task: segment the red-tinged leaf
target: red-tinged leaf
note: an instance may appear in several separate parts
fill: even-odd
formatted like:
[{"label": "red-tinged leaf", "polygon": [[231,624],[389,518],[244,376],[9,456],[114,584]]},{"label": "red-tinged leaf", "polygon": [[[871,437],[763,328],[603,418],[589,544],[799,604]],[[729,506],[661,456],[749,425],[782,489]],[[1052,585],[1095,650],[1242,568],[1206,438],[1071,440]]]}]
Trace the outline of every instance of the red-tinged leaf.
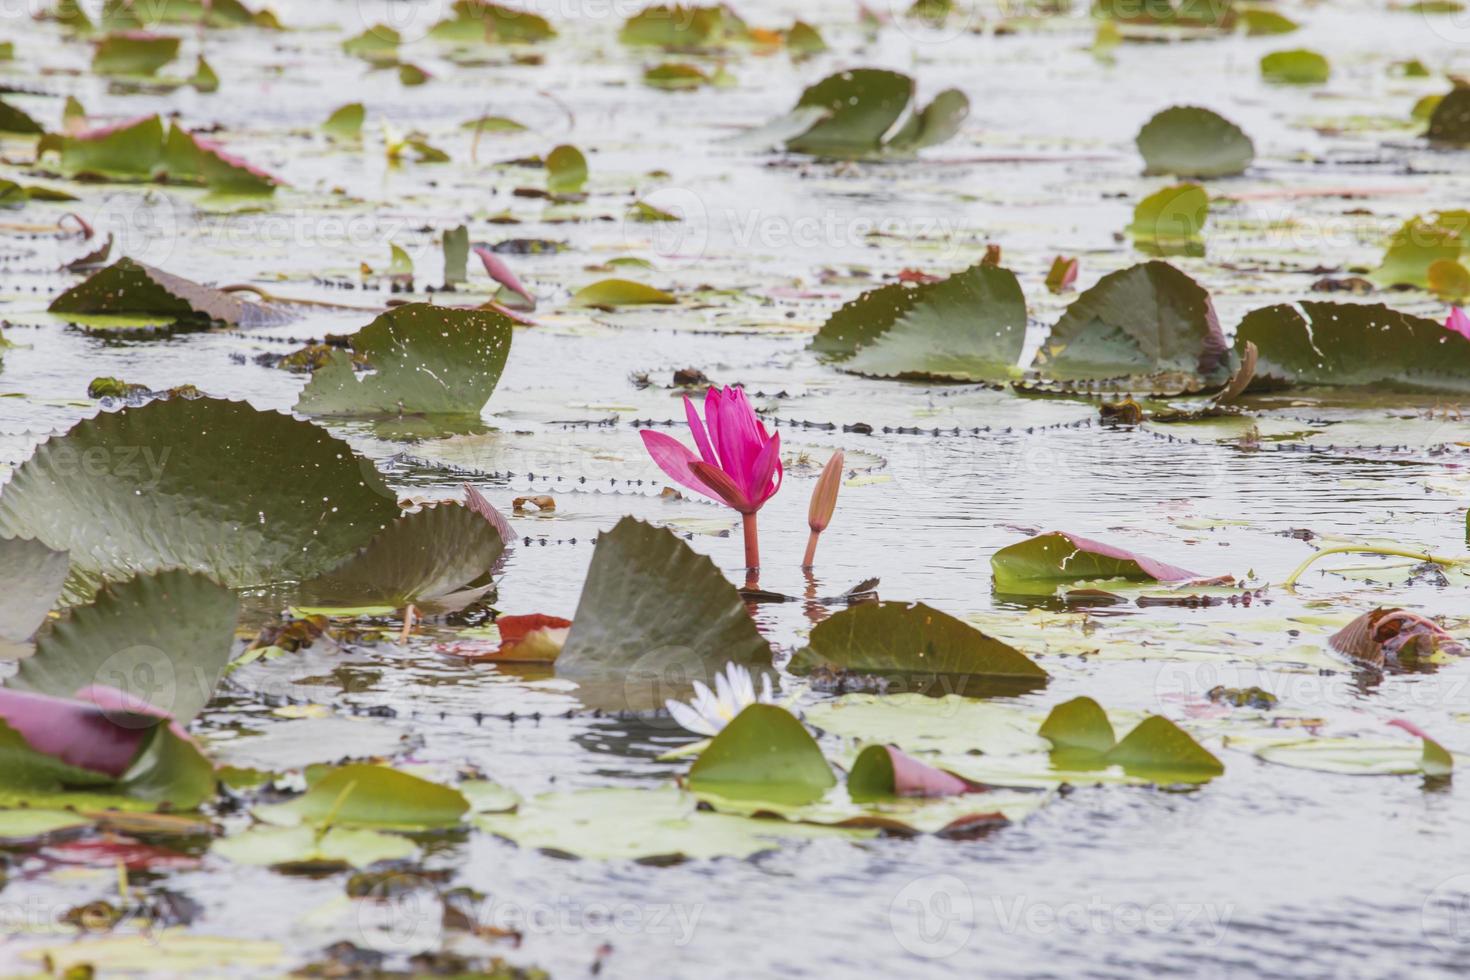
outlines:
[{"label": "red-tinged leaf", "polygon": [[1330,637],[1328,642],[1335,650],[1361,662],[1381,667],[1388,659],[1423,660],[1439,651],[1461,656],[1466,654],[1465,647],[1440,625],[1418,614],[1398,608],[1377,608],[1361,615]]},{"label": "red-tinged leaf", "polygon": [[897,278],[900,282],[913,283],[934,283],[942,281],[943,277],[938,276],[923,272],[922,270],[911,268],[905,268],[900,271]]},{"label": "red-tinged leaf", "polygon": [[440,646],[444,651],[477,660],[516,663],[551,663],[556,660],[570,631],[571,621],[563,618],[542,614],[502,615],[496,621],[501,639],[497,647],[484,644],[474,647],[461,644]]},{"label": "red-tinged leaf", "polygon": [[[1003,548],[992,556],[992,569],[998,591],[1031,594],[1040,590],[1048,595],[1061,583],[1115,578],[1172,583],[1201,580],[1199,574],[1124,549],[1068,532],[1055,531],[1042,534]],[[1212,579],[1210,584],[1224,583],[1227,579]]]},{"label": "red-tinged leaf", "polygon": [[159,871],[197,868],[201,862],[198,857],[166,848],[148,844],[126,837],[109,835],[102,837],[61,843],[43,848],[39,853],[42,858],[56,864],[114,868],[120,863],[129,871]]},{"label": "red-tinged leaf", "polygon": [[849,794],[853,801],[859,803],[898,797],[943,797],[963,794],[974,790],[971,785],[958,777],[920,762],[891,745],[874,745],[864,750],[855,762],[848,780]]},{"label": "red-tinged leaf", "polygon": [[479,257],[486,272],[492,279],[521,296],[534,305],[535,300],[532,295],[518,279],[505,262],[488,247],[478,244],[472,250]]}]

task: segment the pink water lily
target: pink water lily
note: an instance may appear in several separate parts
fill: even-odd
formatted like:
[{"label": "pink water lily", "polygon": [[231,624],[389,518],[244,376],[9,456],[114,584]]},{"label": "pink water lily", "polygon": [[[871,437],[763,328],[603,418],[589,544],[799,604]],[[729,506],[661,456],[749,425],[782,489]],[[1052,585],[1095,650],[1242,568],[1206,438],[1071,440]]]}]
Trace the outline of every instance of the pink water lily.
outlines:
[{"label": "pink water lily", "polygon": [[1461,307],[1453,307],[1444,324],[1446,330],[1459,334],[1467,339],[1470,339],[1470,318]]},{"label": "pink water lily", "polygon": [[714,499],[741,513],[744,517],[747,566],[753,569],[759,566],[755,514],[779,489],[783,480],[779,434],[769,434],[739,387],[727,387],[722,390],[711,387],[705,396],[703,420],[688,396],[684,398],[686,416],[699,456],[669,435],[647,430],[640,432],[647,450],[657,465],[679,485]]}]

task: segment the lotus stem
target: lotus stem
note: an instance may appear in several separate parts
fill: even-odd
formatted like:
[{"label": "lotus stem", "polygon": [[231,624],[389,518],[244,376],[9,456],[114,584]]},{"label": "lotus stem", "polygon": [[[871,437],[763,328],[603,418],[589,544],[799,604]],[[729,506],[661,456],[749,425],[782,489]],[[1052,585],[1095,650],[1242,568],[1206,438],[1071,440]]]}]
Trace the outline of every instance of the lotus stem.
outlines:
[{"label": "lotus stem", "polygon": [[1319,559],[1334,554],[1370,554],[1417,559],[1441,565],[1452,565],[1463,564],[1470,559],[1434,555],[1426,551],[1358,545],[1343,545],[1320,549],[1302,562],[1288,577],[1282,586],[1290,591],[1304,572]]},{"label": "lotus stem", "polygon": [[745,559],[749,582],[759,575],[760,561],[757,519],[757,512],[752,511],[743,515],[743,520]]},{"label": "lotus stem", "polygon": [[809,537],[802,563],[803,569],[811,569],[814,565],[815,554],[821,532],[817,530],[813,529],[809,532]]}]

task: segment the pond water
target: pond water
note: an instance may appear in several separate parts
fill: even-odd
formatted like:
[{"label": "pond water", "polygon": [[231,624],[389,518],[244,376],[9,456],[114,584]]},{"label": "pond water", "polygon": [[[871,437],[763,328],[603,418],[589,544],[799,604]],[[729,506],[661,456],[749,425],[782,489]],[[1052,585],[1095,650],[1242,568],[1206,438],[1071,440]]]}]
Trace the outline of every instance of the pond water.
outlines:
[{"label": "pond water", "polygon": [[[846,3],[743,2],[738,11],[753,26],[817,25],[831,49],[804,60],[738,50],[723,60],[736,86],[667,93],[640,84],[642,69],[664,58],[616,42],[627,5],[591,2],[537,5],[562,33],[524,64],[500,46],[456,62],[423,34],[445,11],[435,3],[277,2],[286,31],[184,31],[184,66],[202,51],[223,81],[220,92],[125,90],[89,74],[90,48],[51,23],[10,16],[3,32],[17,47],[0,80],[32,93],[14,100],[49,124],[72,94],[99,120],[173,112],[286,181],[264,208],[175,188],[83,184],[80,203],[30,203],[0,224],[0,312],[9,341],[0,376],[0,460],[17,466],[40,439],[98,411],[86,385],[107,375],[159,389],[190,382],[211,395],[290,412],[303,377],[255,361],[367,323],[390,297],[379,281],[361,287],[359,264],[385,268],[391,242],[414,258],[419,286],[439,282],[441,231],[464,222],[475,240],[542,239],[566,243],[559,253],[503,256],[539,300],[475,434],[404,442],[367,423],[324,423],[376,462],[402,494],[448,498],[469,481],[509,514],[514,497],[554,494],[555,512],[511,515],[517,539],[501,572],[496,609],[572,616],[597,536],[627,513],[676,530],[738,582],[744,563],[736,515],[710,503],[669,499],[636,434],[650,424],[686,439],[673,371],[696,367],[717,383],[740,384],[783,439],[787,484],[762,514],[765,590],[831,596],[874,576],[883,599],[921,600],[1015,641],[1053,675],[1049,686],[1012,701],[1038,711],[1084,693],[1112,710],[1199,721],[1226,774],[1192,791],[1109,785],[1071,789],[1027,819],[976,839],[818,839],[748,859],[693,860],[666,867],[557,858],[478,831],[428,839],[418,871],[480,892],[484,920],[522,933],[520,942],[441,929],[432,890],[376,910],[348,901],[345,874],[287,875],[211,857],[153,882],[197,906],[187,932],[279,946],[267,961],[224,969],[239,976],[290,972],[341,940],[387,952],[389,968],[426,949],[447,948],[574,976],[845,976],[1427,975],[1459,971],[1470,935],[1452,916],[1470,881],[1464,786],[1419,775],[1355,776],[1274,765],[1220,742],[1214,686],[1266,688],[1287,714],[1351,732],[1410,717],[1452,751],[1470,751],[1466,665],[1370,676],[1328,648],[1316,618],[1341,622],[1376,606],[1407,606],[1465,629],[1464,578],[1407,577],[1414,561],[1339,556],[1313,568],[1293,592],[1279,583],[1322,542],[1373,540],[1454,555],[1465,542],[1470,430],[1450,398],[1299,391],[1247,399],[1250,409],[1283,426],[1371,422],[1372,445],[1243,444],[1173,426],[1104,426],[1094,400],[840,374],[806,349],[813,333],[838,305],[909,267],[944,275],[976,262],[994,242],[1026,290],[1034,347],[1070,300],[1042,286],[1054,255],[1079,256],[1079,287],[1145,258],[1121,234],[1137,201],[1169,180],[1144,176],[1132,136],[1168,104],[1207,104],[1252,134],[1258,157],[1246,175],[1215,181],[1204,256],[1169,259],[1210,291],[1228,336],[1247,309],[1309,297],[1314,281],[1376,266],[1386,237],[1408,217],[1465,200],[1470,156],[1425,146],[1408,113],[1467,64],[1461,21],[1363,3],[1279,7],[1304,25],[1293,35],[1122,44],[1105,60],[1090,51],[1096,25],[1082,10],[1032,18],[990,7],[933,29],[900,16],[869,35]],[[207,749],[266,768],[288,768],[311,728],[251,748],[310,704],[345,720],[335,756],[389,754],[432,771],[476,770],[518,792],[665,785],[689,766],[658,756],[689,739],[667,718],[595,711],[566,680],[455,660],[386,621],[380,641],[330,653],[319,648],[233,674],[193,729]],[[54,269],[87,247],[46,228],[68,209],[117,237],[117,251],[203,283],[251,283],[279,295],[361,308],[298,307],[290,324],[136,340],[98,337],[44,314],[50,298],[80,278]],[[721,140],[788,110],[806,84],[866,64],[913,74],[923,100],[951,85],[969,94],[972,112],[957,138],[912,160],[840,164],[741,148]],[[1247,602],[1098,605],[1081,633],[1079,606],[994,594],[989,557],[1030,532],[1063,528],[1249,586]],[[56,913],[115,893],[113,868],[64,868],[18,853],[0,898],[8,919],[0,957],[11,971],[35,970],[35,951],[82,942]],[[628,274],[680,296],[679,304],[603,313],[570,308],[567,297],[621,255],[652,262]],[[588,200],[564,205],[512,194],[543,177],[503,162],[541,154],[572,142],[589,156]],[[851,472],[810,584],[799,567],[808,497],[822,460],[841,447]],[[399,26],[406,57],[434,76],[415,88],[340,52],[340,41],[379,21]],[[1324,51],[1335,71],[1325,87],[1271,87],[1259,79],[1259,55],[1291,46]],[[752,606],[758,627],[784,654],[833,608],[797,601]],[[388,165],[381,124],[422,131],[451,163]],[[361,147],[330,144],[317,129],[330,110],[352,100],[369,109]],[[1442,304],[1423,291],[1372,296],[1405,311],[1442,318]],[[460,124],[483,113],[516,117],[526,132],[475,136]],[[634,199],[680,213],[681,223],[640,224],[622,217]],[[3,176],[31,180],[26,141],[5,139]],[[829,698],[784,673],[780,689],[809,707]],[[488,300],[491,284],[477,272],[455,301]],[[1390,66],[1415,57],[1434,75],[1405,79]]]}]

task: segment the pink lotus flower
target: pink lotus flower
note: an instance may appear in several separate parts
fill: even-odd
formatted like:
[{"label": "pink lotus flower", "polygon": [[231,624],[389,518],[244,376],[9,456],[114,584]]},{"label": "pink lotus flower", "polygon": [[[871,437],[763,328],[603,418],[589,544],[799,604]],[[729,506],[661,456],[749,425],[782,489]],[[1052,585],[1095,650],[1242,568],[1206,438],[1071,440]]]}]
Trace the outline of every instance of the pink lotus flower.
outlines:
[{"label": "pink lotus flower", "polygon": [[648,430],[640,432],[646,448],[656,464],[677,484],[726,504],[744,516],[747,565],[754,570],[759,564],[754,515],[779,489],[783,480],[779,435],[769,435],[740,388],[727,387],[722,390],[711,387],[706,394],[703,420],[687,395],[684,400],[689,427],[699,452],[699,457],[671,436]]},{"label": "pink lotus flower", "polygon": [[1466,339],[1470,339],[1470,318],[1461,307],[1453,307],[1444,324],[1446,330],[1463,335]]}]

